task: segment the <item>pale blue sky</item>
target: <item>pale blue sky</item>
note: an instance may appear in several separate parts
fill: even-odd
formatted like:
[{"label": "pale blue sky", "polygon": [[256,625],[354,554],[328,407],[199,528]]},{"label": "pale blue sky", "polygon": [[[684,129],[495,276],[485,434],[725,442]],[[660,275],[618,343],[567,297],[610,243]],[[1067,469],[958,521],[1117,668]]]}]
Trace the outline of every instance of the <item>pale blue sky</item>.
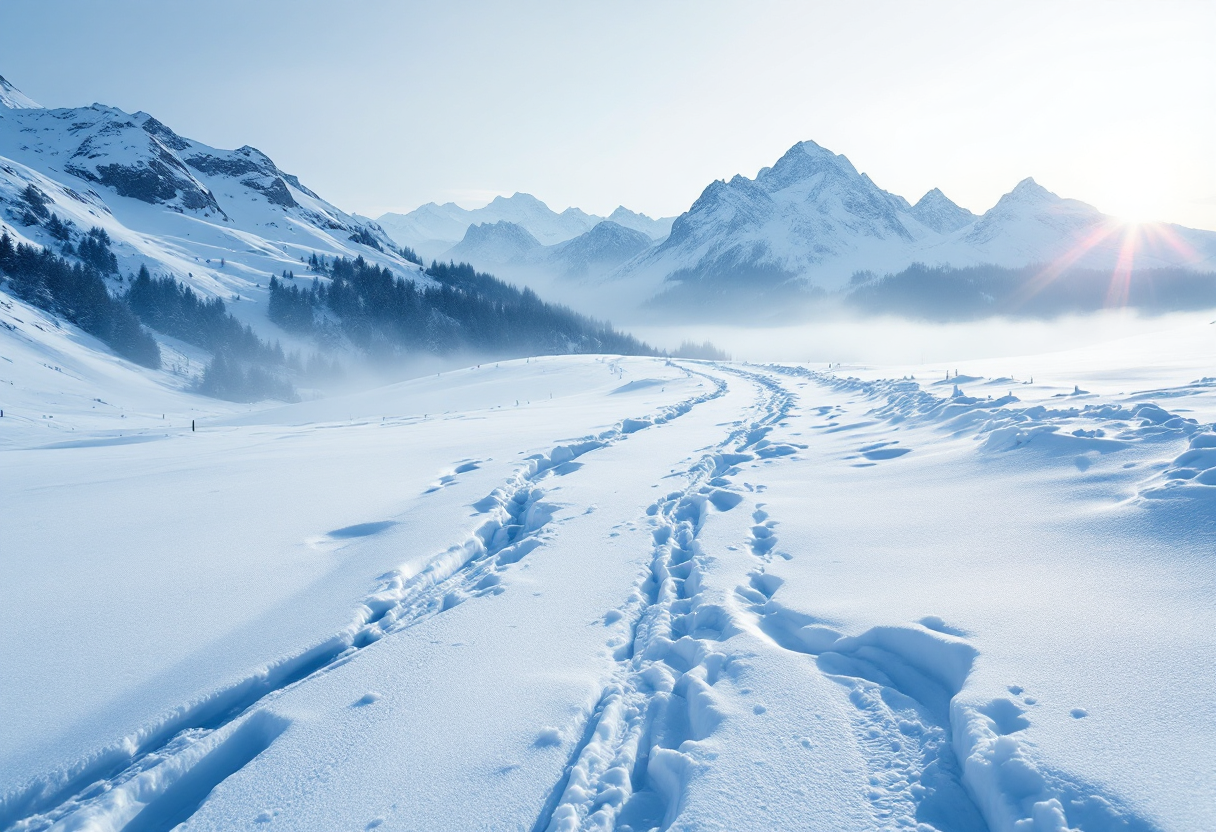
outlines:
[{"label": "pale blue sky", "polygon": [[620,203],[653,215],[680,213],[712,179],[754,174],[804,138],[845,154],[880,185],[914,200],[934,185],[978,213],[1028,174],[1059,194],[1084,199],[1111,213],[1216,228],[1216,3],[1208,2],[737,2],[338,3],[303,0],[220,2],[5,0],[0,15],[0,74],[47,107],[99,102],[148,111],[185,135],[225,148],[252,143],[336,204],[373,216],[435,200],[477,205],[496,193],[529,191],[559,209],[571,204],[604,214]]}]

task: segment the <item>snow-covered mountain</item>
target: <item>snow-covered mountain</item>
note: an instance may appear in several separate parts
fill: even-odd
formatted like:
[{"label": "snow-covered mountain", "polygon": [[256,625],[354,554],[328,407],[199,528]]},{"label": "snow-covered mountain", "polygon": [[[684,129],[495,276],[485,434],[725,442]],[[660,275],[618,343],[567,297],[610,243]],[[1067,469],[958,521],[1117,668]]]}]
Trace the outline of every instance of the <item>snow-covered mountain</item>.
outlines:
[{"label": "snow-covered mountain", "polygon": [[974,222],[978,218],[972,212],[957,205],[947,198],[940,189],[934,188],[927,192],[908,212],[925,226],[939,233],[949,234]]},{"label": "snow-covered mountain", "polygon": [[469,227],[461,241],[443,253],[440,259],[444,261],[467,262],[482,270],[530,283],[540,276],[540,283],[547,283],[545,279],[597,277],[608,273],[652,246],[654,241],[644,233],[610,220],[603,220],[587,231],[573,238],[551,245],[543,245],[522,225],[505,221],[475,224]]},{"label": "snow-covered mountain", "polygon": [[[559,213],[552,210],[542,201],[527,193],[517,193],[510,197],[497,197],[486,206],[476,209],[464,209],[454,203],[437,204],[429,203],[407,214],[387,213],[376,220],[398,244],[411,247],[425,259],[438,257],[464,238],[467,231],[473,226],[506,222],[520,226],[543,245],[554,245],[571,239],[590,230],[606,218],[571,207]],[[653,219],[620,206],[607,218],[617,224],[644,233],[651,241],[662,239],[669,232],[673,218]]]},{"label": "snow-covered mountain", "polygon": [[501,220],[494,223],[478,223],[469,227],[460,243],[450,249],[444,254],[443,259],[458,262],[467,262],[482,268],[510,263],[520,260],[543,246],[525,227],[516,223]]},{"label": "snow-covered mountain", "polygon": [[236,316],[269,338],[291,340],[265,318],[268,278],[285,270],[300,271],[310,255],[362,257],[429,284],[418,268],[392,252],[395,245],[379,225],[347,213],[330,204],[252,146],[224,151],[181,136],[152,116],[95,104],[84,108],[44,109],[0,78],[0,227],[18,242],[60,247],[45,223],[52,214],[80,234],[95,226],[109,234],[122,276],[145,264],[155,272],[171,275],[207,297],[222,297]]},{"label": "snow-covered mountain", "polygon": [[[546,255],[546,262],[564,277],[581,277],[607,271],[626,262],[653,245],[653,239],[643,232],[612,220],[604,220],[586,233],[553,247]],[[618,215],[622,209],[618,209],[614,216]]]},{"label": "snow-covered mountain", "polygon": [[672,224],[676,217],[662,217],[654,220],[647,215],[634,212],[619,205],[606,219],[624,227],[638,231],[655,241],[663,239],[670,234]]},{"label": "snow-covered mountain", "polygon": [[35,102],[15,87],[2,76],[0,76],[0,105],[10,109],[40,109],[41,105]]},{"label": "snow-covered mountain", "polygon": [[629,293],[643,298],[679,288],[681,297],[697,287],[741,291],[787,284],[839,289],[858,271],[898,271],[918,261],[932,265],[969,266],[983,263],[1017,267],[1044,262],[1111,270],[1130,250],[1135,267],[1177,266],[1207,270],[1216,268],[1216,233],[1163,224],[1128,226],[1082,202],[1060,198],[1028,178],[978,218],[933,188],[915,204],[882,189],[844,157],[807,140],[792,147],[773,167],[762,169],[754,180],[741,176],[709,185],[688,211],[675,220],[669,237],[622,267],[612,278],[629,285]]}]

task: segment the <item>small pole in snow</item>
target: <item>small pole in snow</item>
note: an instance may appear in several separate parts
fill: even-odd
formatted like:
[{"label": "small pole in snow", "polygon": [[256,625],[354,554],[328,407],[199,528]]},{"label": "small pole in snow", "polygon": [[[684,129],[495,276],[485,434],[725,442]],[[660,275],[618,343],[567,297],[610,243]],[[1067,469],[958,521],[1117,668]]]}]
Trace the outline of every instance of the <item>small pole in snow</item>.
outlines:
[{"label": "small pole in snow", "polygon": [[193,419],[191,424],[192,428],[192,432],[196,431],[195,430],[195,422]]}]

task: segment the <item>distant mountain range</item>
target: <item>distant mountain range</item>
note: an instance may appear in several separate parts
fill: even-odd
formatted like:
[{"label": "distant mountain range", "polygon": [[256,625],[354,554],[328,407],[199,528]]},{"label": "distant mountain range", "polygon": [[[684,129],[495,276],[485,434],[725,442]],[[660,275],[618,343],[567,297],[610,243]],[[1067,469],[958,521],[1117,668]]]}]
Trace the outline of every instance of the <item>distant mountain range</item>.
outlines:
[{"label": "distant mountain range", "polygon": [[603,220],[584,233],[556,244],[544,245],[522,225],[505,221],[470,226],[462,240],[443,254],[443,259],[464,262],[514,275],[524,272],[542,272],[557,278],[583,278],[607,273],[653,246],[655,241],[644,233],[611,220]]},{"label": "distant mountain range", "polygon": [[[620,206],[606,219],[572,207],[558,213],[527,193],[497,198],[481,209],[429,204],[407,214],[385,214],[378,222],[341,211],[252,146],[223,151],[184,137],[145,112],[130,114],[105,105],[45,110],[0,77],[0,223],[16,241],[59,248],[95,226],[107,232],[123,275],[142,265],[180,280],[204,296],[233,300],[232,313],[269,339],[293,340],[266,319],[269,277],[285,270],[304,271],[304,260],[362,257],[424,287],[436,285],[423,269],[402,257],[396,246],[409,246],[425,259],[454,260],[535,288],[586,313],[621,320],[657,313],[665,317],[735,319],[741,309],[785,311],[788,299],[847,293],[866,283],[870,309],[906,296],[928,272],[912,270],[894,283],[874,281],[919,263],[931,268],[993,266],[1016,270],[1039,263],[1050,271],[1170,268],[1216,271],[1216,233],[1167,224],[1125,225],[1082,202],[1059,197],[1026,178],[981,216],[959,206],[935,187],[914,203],[881,188],[842,155],[802,141],[752,179],[742,176],[711,183],[686,212],[676,218],[653,219]],[[983,271],[965,277],[968,290],[985,295]],[[69,225],[66,238],[47,225],[50,214]],[[934,272],[937,290],[956,284]],[[117,275],[108,278],[116,294],[124,285]]]},{"label": "distant mountain range", "polygon": [[1092,269],[1181,267],[1203,271],[1216,269],[1216,233],[1164,224],[1129,226],[1080,201],[1058,197],[1028,177],[980,217],[950,201],[938,188],[928,192],[915,205],[878,187],[867,175],[858,172],[848,159],[807,140],[792,147],[783,157],[752,179],[740,176],[710,184],[687,212],[676,219],[667,238],[631,260],[608,278],[632,296],[685,301],[692,295],[730,297],[770,292],[777,288],[840,290],[859,272],[898,272],[915,263],[959,267],[987,264],[1013,268],[1036,264]]},{"label": "distant mountain range", "polygon": [[673,220],[652,220],[620,208],[605,220],[572,208],[557,214],[526,193],[498,199],[484,208],[469,212],[454,205],[427,205],[407,215],[386,215],[378,221],[399,243],[416,247],[427,258],[452,259],[554,292],[573,305],[626,319],[643,309],[677,310],[683,317],[723,317],[745,306],[781,305],[786,298],[847,292],[857,276],[900,273],[912,266],[966,268],[980,265],[1016,269],[1038,264],[1055,271],[1174,268],[1216,271],[1216,232],[1158,223],[1129,226],[1080,201],[1059,197],[1027,177],[981,216],[956,204],[935,187],[914,203],[881,188],[844,157],[807,140],[797,144],[753,179],[739,175],[711,183],[687,211]]},{"label": "distant mountain range", "polygon": [[478,225],[495,225],[504,221],[522,228],[541,245],[556,245],[588,232],[601,222],[608,221],[643,234],[651,242],[664,238],[669,232],[674,218],[653,219],[620,206],[607,217],[589,214],[576,207],[570,207],[559,213],[552,210],[542,201],[527,193],[517,193],[510,197],[499,196],[483,208],[465,209],[453,203],[429,203],[407,214],[387,213],[376,220],[399,244],[412,248],[426,260],[448,257],[446,253],[465,238],[470,229]]}]

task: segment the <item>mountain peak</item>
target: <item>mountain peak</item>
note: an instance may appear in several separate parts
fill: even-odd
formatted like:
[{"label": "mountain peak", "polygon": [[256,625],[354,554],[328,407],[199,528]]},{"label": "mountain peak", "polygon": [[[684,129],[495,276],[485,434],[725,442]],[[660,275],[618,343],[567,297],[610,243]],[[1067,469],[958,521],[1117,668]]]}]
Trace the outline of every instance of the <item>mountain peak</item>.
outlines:
[{"label": "mountain peak", "polygon": [[[776,191],[823,173],[834,179],[858,180],[862,177],[847,157],[834,153],[810,140],[795,143],[772,167],[761,170],[754,181],[770,191]],[[736,176],[730,183],[736,184],[746,178]]]},{"label": "mountain peak", "polygon": [[943,234],[954,232],[976,220],[976,216],[970,211],[957,205],[944,194],[940,189],[935,187],[926,193],[910,210],[913,216],[925,226]]},{"label": "mountain peak", "polygon": [[1018,183],[1010,193],[1010,196],[1016,196],[1024,199],[1029,198],[1041,200],[1059,200],[1058,196],[1037,183],[1032,177],[1027,177]]},{"label": "mountain peak", "polygon": [[10,83],[4,77],[0,75],[0,105],[9,109],[43,109],[41,105],[31,99]]},{"label": "mountain peak", "polygon": [[524,206],[548,210],[548,206],[542,201],[530,194],[522,192],[516,192],[509,197],[497,196],[491,201],[490,205],[500,206],[511,205]]}]

